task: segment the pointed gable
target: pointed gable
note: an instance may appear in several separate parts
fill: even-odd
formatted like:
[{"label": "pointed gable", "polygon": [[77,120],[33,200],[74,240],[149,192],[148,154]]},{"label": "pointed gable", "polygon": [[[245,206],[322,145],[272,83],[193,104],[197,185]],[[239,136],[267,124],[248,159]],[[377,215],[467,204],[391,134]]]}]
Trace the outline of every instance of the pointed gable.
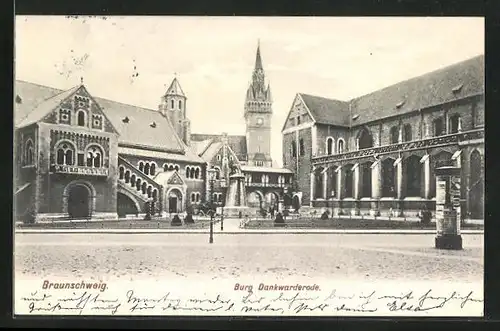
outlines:
[{"label": "pointed gable", "polygon": [[167,180],[167,184],[172,185],[183,185],[184,183],[183,179],[181,177],[178,173],[177,171],[173,171],[169,179]]},{"label": "pointed gable", "polygon": [[171,95],[181,96],[185,97],[185,95],[181,87],[179,82],[178,82],[177,78],[174,78],[170,86],[167,90],[165,94],[166,96]]},{"label": "pointed gable", "polygon": [[59,90],[59,93],[54,94],[36,104],[26,104],[29,99],[25,99],[24,103],[25,101],[26,112],[23,117],[18,117],[14,116],[16,120],[16,127],[21,128],[32,124],[38,122],[48,115],[57,108],[60,104],[68,99],[78,90],[79,86],[76,86],[68,90],[64,91]]},{"label": "pointed gable", "polygon": [[[310,122],[315,120],[311,113],[309,111],[302,98],[300,94],[296,94],[293,102],[286,119],[283,126],[282,133],[284,130],[297,125],[297,117],[301,116],[301,121],[302,122]],[[305,115],[305,121],[302,121]]]}]

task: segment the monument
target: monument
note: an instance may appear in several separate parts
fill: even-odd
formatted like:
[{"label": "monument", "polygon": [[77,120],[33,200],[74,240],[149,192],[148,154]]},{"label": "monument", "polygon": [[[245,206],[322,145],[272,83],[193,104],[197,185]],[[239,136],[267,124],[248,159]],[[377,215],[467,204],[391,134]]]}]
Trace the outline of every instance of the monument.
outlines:
[{"label": "monument", "polygon": [[461,220],[460,213],[460,168],[446,165],[435,169],[436,177],[436,219],[437,235],[435,239],[435,247],[438,249],[449,249],[458,250],[462,249],[462,239],[460,233],[460,224]]},{"label": "monument", "polygon": [[245,177],[240,170],[237,165],[232,165],[230,174],[229,175],[229,181],[227,190],[226,195],[226,199],[224,209],[224,215],[228,217],[236,217],[243,216],[249,213],[249,208],[246,203]]}]

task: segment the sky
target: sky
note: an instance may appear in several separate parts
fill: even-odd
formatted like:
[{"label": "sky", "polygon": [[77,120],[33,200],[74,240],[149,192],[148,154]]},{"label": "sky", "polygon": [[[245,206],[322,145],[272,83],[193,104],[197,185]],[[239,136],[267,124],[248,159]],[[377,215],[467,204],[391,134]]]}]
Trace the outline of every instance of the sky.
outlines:
[{"label": "sky", "polygon": [[246,91],[250,82],[259,40],[266,79],[270,84],[273,97],[272,137],[271,142],[272,157],[280,166],[282,161],[281,130],[296,94],[303,93],[341,100],[349,100],[410,78],[484,53],[484,19],[471,17],[414,17],[410,18],[382,17],[265,17],[111,16],[105,17],[17,16],[15,28],[15,78],[62,89],[68,89],[79,84],[82,77],[91,95],[157,110],[161,98],[173,79],[177,77],[187,97],[187,116],[191,119],[191,133],[212,133],[245,134],[245,124],[243,116]]}]

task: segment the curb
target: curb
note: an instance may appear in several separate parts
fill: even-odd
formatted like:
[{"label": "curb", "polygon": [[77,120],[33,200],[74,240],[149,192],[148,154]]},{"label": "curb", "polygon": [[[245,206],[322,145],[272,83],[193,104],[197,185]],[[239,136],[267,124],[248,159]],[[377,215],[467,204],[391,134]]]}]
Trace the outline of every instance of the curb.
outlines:
[{"label": "curb", "polygon": [[[399,230],[395,229],[367,230],[350,229],[348,230],[287,230],[252,230],[230,231],[214,231],[215,235],[253,234],[405,234],[409,235],[430,234],[436,234],[436,230]],[[109,229],[105,230],[97,229],[49,229],[45,230],[25,229],[16,229],[15,233],[24,234],[35,234],[39,233],[52,234],[84,234],[88,233],[99,234],[208,234],[209,230],[176,230],[160,229],[156,230],[152,229]],[[462,230],[460,234],[484,234],[484,230]]]}]

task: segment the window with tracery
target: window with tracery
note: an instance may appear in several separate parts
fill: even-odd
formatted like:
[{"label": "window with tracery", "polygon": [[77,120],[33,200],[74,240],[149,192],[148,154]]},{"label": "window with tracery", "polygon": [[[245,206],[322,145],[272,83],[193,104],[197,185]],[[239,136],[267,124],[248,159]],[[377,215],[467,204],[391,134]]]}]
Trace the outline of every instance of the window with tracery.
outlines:
[{"label": "window with tracery", "polygon": [[28,139],[25,145],[24,158],[24,164],[27,165],[33,165],[34,163],[34,145],[32,140],[30,139]]},{"label": "window with tracery", "polygon": [[56,155],[56,163],[59,165],[73,165],[74,163],[74,149],[72,145],[68,143],[64,142],[60,144],[59,144],[57,148]]},{"label": "window with tracery", "polygon": [[102,167],[103,163],[103,154],[100,148],[96,146],[90,146],[87,150],[86,156],[87,158],[86,163],[87,167],[91,167],[98,168]]}]

